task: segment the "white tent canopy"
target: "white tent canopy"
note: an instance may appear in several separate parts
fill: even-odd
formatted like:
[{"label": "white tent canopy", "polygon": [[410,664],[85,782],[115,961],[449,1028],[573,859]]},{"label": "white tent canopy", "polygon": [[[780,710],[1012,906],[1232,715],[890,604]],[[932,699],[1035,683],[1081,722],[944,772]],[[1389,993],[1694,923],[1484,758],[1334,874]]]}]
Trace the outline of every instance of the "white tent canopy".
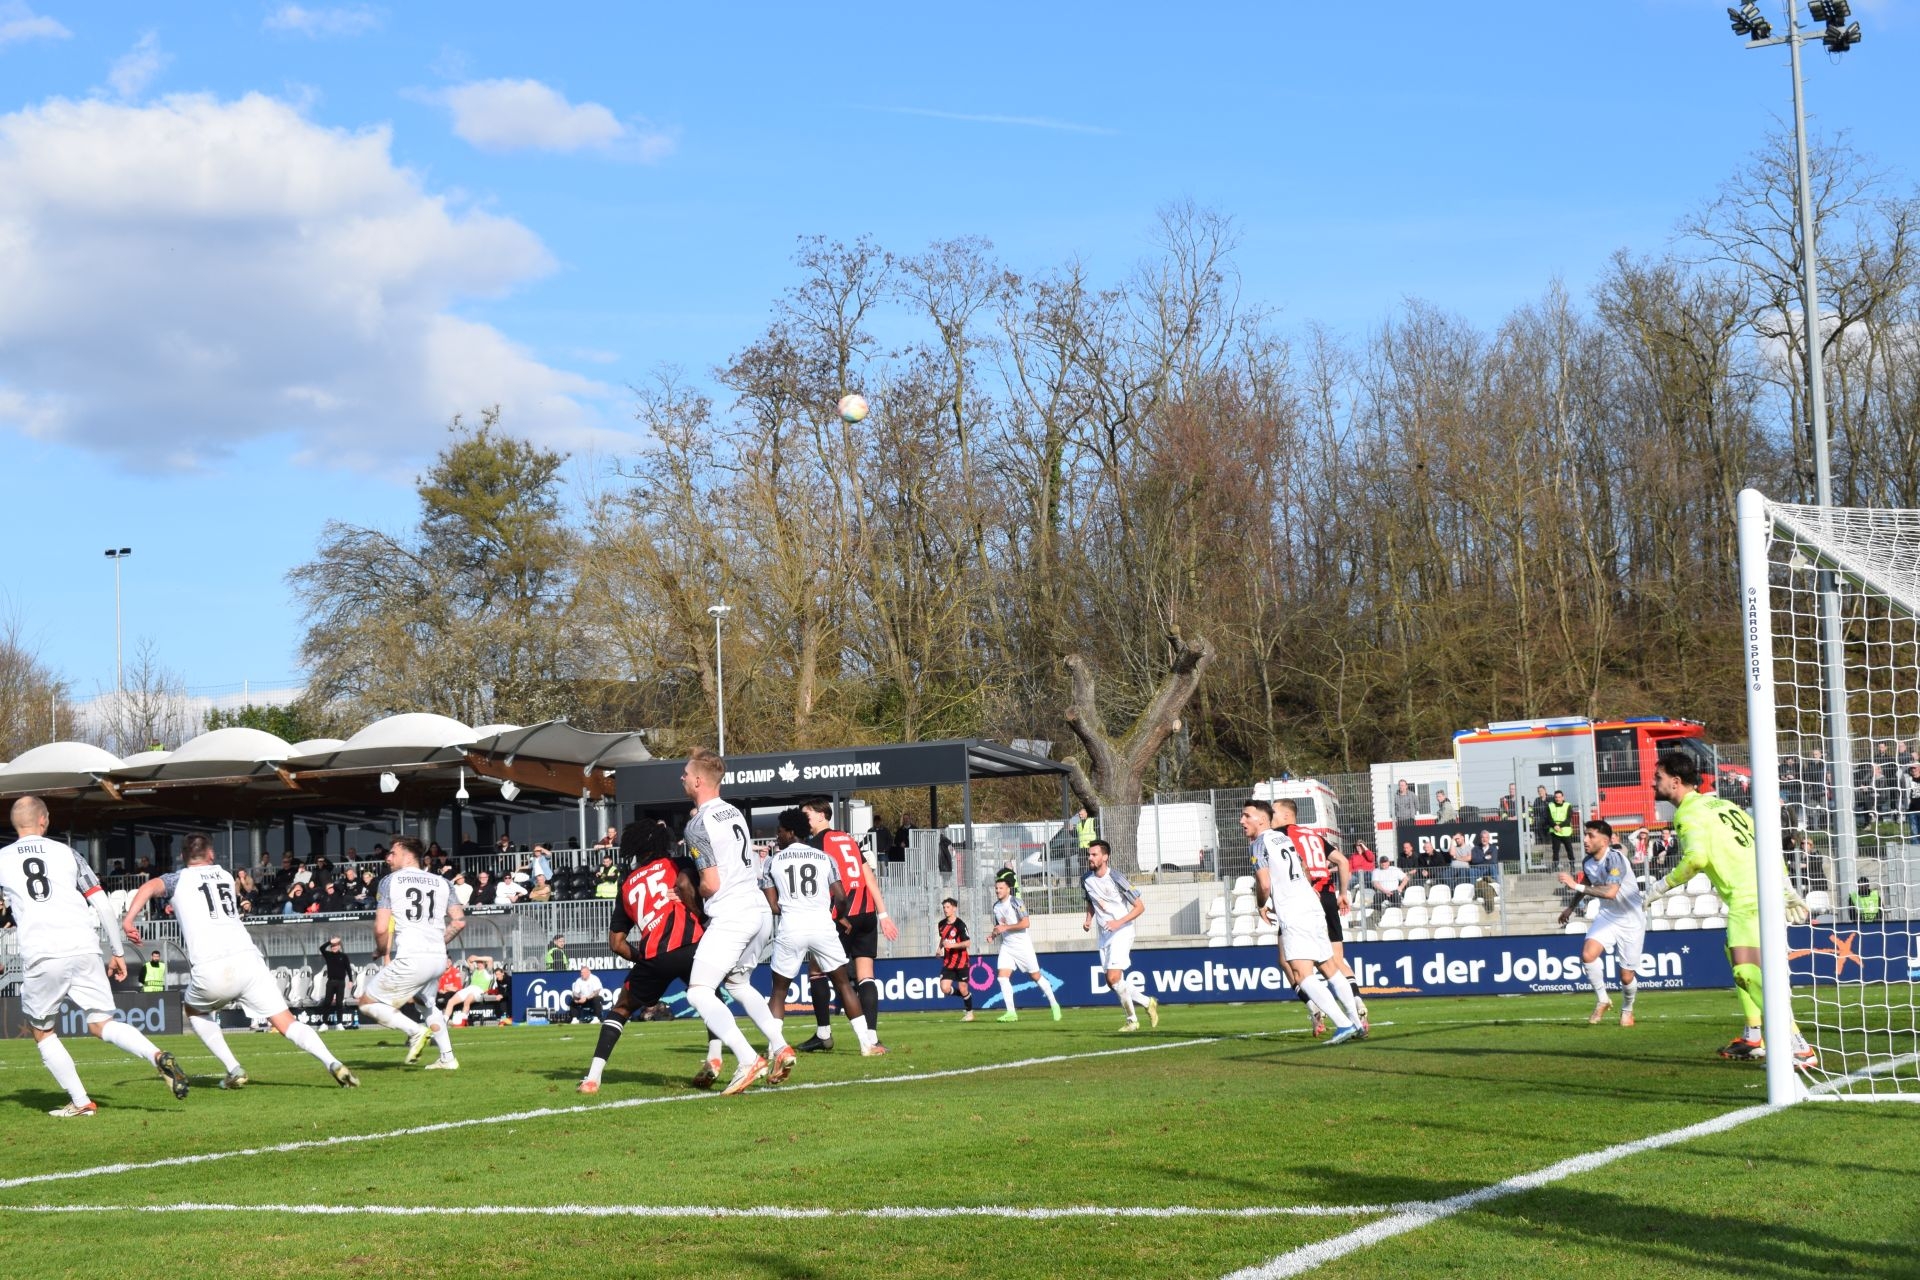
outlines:
[{"label": "white tent canopy", "polygon": [[388,717],[364,727],[339,746],[310,754],[290,757],[282,762],[290,771],[364,768],[457,761],[464,756],[466,747],[474,741],[474,730],[457,720],[431,713],[405,713]]},{"label": "white tent canopy", "polygon": [[103,749],[80,742],[55,742],[30,749],[0,770],[0,796],[25,794],[45,790],[63,790],[96,786],[97,775],[122,768],[122,761]]},{"label": "white tent canopy", "polygon": [[273,734],[246,727],[228,727],[201,734],[173,752],[150,752],[128,758],[126,765],[112,774],[115,780],[164,780],[239,777],[271,772],[273,766],[293,754],[293,747]]}]

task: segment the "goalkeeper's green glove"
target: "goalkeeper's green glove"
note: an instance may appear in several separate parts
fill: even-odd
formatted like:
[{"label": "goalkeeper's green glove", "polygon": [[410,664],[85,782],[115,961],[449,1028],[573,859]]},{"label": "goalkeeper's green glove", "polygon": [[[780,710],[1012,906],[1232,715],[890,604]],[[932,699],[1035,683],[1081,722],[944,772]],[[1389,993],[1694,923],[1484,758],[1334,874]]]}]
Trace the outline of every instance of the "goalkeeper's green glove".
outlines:
[{"label": "goalkeeper's green glove", "polygon": [[1668,892],[1671,887],[1665,877],[1650,877],[1644,896],[1645,903],[1650,904]]},{"label": "goalkeeper's green glove", "polygon": [[1797,926],[1804,926],[1810,922],[1811,914],[1810,907],[1790,883],[1785,887],[1786,917],[1789,924]]}]

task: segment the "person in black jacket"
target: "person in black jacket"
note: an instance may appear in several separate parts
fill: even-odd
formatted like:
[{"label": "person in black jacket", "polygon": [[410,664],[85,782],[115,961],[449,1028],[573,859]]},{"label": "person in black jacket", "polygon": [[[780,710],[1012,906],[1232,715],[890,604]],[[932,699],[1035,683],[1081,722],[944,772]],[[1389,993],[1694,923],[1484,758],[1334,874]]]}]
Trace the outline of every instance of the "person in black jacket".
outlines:
[{"label": "person in black jacket", "polygon": [[319,1012],[323,1023],[338,1023],[342,1019],[346,986],[350,966],[339,937],[335,936],[329,939],[318,954],[326,970],[326,982]]}]

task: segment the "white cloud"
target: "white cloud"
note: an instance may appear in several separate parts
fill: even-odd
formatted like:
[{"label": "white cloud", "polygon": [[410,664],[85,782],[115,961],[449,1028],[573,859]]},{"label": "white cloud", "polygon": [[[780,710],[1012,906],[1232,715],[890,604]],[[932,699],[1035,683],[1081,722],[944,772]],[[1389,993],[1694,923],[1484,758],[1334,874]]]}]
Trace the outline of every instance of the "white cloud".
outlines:
[{"label": "white cloud", "polygon": [[596,103],[571,104],[560,92],[537,80],[495,79],[463,83],[430,96],[450,110],[455,134],[476,147],[492,151],[537,150],[568,152],[599,150],[628,155],[645,162],[654,162],[673,152],[674,140],[672,133],[650,127],[643,121],[624,123],[606,107]]},{"label": "white cloud", "polygon": [[131,50],[113,63],[108,74],[108,84],[116,96],[124,100],[137,99],[171,60],[170,56],[161,49],[155,32],[147,31]]},{"label": "white cloud", "polygon": [[267,16],[263,24],[266,29],[299,34],[311,39],[357,36],[380,28],[383,22],[380,14],[365,6],[354,6],[323,8],[308,8],[298,4],[288,3],[280,6]]},{"label": "white cloud", "polygon": [[70,37],[71,33],[65,26],[53,18],[34,14],[24,2],[0,3],[0,47],[15,42],[39,38],[61,39]]},{"label": "white cloud", "polygon": [[390,469],[438,448],[448,416],[498,402],[513,430],[573,449],[616,438],[601,429],[598,402],[613,402],[614,389],[540,361],[492,327],[451,313],[469,299],[497,296],[552,269],[550,254],[530,230],[510,219],[460,205],[394,164],[385,128],[352,132],[316,126],[285,103],[255,93],[237,101],[175,95],[144,106],[58,99],[0,117],[0,428],[66,442],[148,468],[205,467],[246,441],[287,433],[300,457],[324,465]]},{"label": "white cloud", "polygon": [[913,107],[881,107],[873,109],[892,114],[910,115],[959,122],[1009,126],[1098,135],[1113,135],[1115,130],[1100,126],[1090,125],[1046,117],[999,114],[964,113]]}]

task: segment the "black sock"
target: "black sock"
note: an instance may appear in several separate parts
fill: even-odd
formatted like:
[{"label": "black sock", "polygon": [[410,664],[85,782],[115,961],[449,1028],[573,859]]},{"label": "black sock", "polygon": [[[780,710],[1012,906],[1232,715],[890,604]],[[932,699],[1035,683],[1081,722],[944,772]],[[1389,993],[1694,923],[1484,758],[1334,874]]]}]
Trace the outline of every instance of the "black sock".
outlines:
[{"label": "black sock", "polygon": [[871,1029],[877,1032],[878,1015],[880,999],[878,985],[872,978],[858,982],[858,989],[864,1013]]},{"label": "black sock", "polygon": [[830,1027],[831,980],[823,975],[815,974],[810,979],[815,1019],[817,1028],[826,1029]]},{"label": "black sock", "polygon": [[603,1060],[608,1060],[624,1029],[625,1018],[615,1014],[610,1014],[601,1021],[601,1028],[597,1046],[594,1056]]},{"label": "black sock", "polygon": [[973,1006],[970,978],[960,984],[960,995],[965,1011],[972,1012]]}]

